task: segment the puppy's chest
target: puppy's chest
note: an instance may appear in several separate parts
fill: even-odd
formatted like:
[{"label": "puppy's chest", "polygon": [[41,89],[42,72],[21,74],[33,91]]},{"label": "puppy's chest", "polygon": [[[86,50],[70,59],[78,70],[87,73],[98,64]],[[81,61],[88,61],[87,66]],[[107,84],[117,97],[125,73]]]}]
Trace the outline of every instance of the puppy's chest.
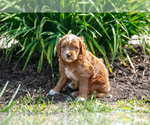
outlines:
[{"label": "puppy's chest", "polygon": [[68,78],[74,80],[74,81],[78,81],[78,78],[76,77],[75,72],[73,69],[65,68],[65,73]]}]

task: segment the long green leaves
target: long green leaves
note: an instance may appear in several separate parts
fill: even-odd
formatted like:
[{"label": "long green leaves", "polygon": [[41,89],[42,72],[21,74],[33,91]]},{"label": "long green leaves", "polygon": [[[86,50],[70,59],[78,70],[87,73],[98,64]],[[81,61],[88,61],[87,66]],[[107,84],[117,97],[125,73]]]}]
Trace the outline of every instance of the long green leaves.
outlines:
[{"label": "long green leaves", "polygon": [[[104,13],[81,12],[79,13],[71,12],[73,13],[11,13],[0,13],[0,34],[7,37],[8,35],[7,44],[13,39],[17,39],[19,42],[18,44],[6,50],[8,56],[12,57],[12,53],[16,50],[17,45],[21,45],[21,47],[17,54],[21,53],[22,54],[18,62],[24,57],[26,56],[26,61],[24,65],[23,70],[25,69],[29,61],[33,54],[39,54],[39,58],[38,71],[41,71],[42,66],[44,59],[46,59],[52,68],[56,62],[52,59],[57,56],[56,51],[56,46],[59,39],[64,35],[68,33],[72,33],[84,37],[87,48],[89,50],[96,56],[98,52],[102,53],[107,65],[109,68],[110,72],[112,72],[107,56],[107,51],[112,53],[112,63],[114,63],[114,58],[118,55],[125,66],[126,66],[125,57],[129,60],[130,64],[132,64],[128,53],[123,50],[125,45],[129,46],[132,50],[136,52],[136,51],[131,45],[127,44],[130,39],[131,35],[135,34],[139,35],[144,34],[146,35],[150,33],[147,29],[148,26],[150,29],[149,22],[149,13],[110,13],[112,8],[112,11],[116,10],[116,12],[128,7],[118,6],[121,8],[117,8],[116,5],[125,5],[125,1],[118,1],[118,4],[112,1],[105,1],[100,2],[97,0],[94,2],[93,0],[89,0],[84,2],[78,1],[80,3],[73,7],[75,9],[77,7],[78,11],[85,9],[91,10],[102,11],[108,4],[110,12]],[[65,11],[71,4],[75,4],[77,1],[73,0],[68,3],[63,0],[61,2],[62,5],[60,9]],[[132,5],[132,1],[130,0],[128,8],[133,7],[132,10],[137,9],[137,5]],[[59,1],[51,1],[50,7],[51,6],[59,7],[61,5],[55,4]],[[38,3],[35,3],[37,10],[44,9],[44,7],[38,6]],[[29,8],[33,10],[32,5],[28,5]],[[149,50],[148,46],[142,48]],[[143,46],[148,44],[144,44],[145,39],[143,39]],[[140,6],[143,0],[139,0]],[[46,4],[46,1],[42,1],[42,4]],[[54,11],[58,8],[53,8]],[[3,8],[4,10],[9,8]],[[12,2],[10,5],[14,4]],[[15,5],[15,9],[17,8]]]}]

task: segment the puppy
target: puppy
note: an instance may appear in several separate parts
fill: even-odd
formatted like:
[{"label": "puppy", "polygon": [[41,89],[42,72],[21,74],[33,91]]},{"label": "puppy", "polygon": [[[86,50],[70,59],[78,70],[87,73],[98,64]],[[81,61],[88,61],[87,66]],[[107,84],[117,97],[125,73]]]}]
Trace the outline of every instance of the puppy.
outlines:
[{"label": "puppy", "polygon": [[102,59],[96,57],[90,52],[86,50],[86,46],[84,42],[84,38],[82,37],[77,37],[76,35],[72,34],[68,34],[66,35],[60,39],[57,45],[57,51],[59,58],[59,66],[61,75],[56,87],[51,90],[50,90],[49,94],[51,95],[55,95],[55,94],[60,92],[60,91],[64,86],[70,78],[72,81],[68,86],[73,89],[79,89],[79,91],[75,91],[72,95],[72,96],[77,97],[81,100],[83,100],[87,98],[92,98],[90,97],[94,94],[92,93],[95,92],[94,96],[98,98],[103,97],[105,96],[106,92],[108,92],[110,88],[109,85],[108,76],[108,72],[104,64]]}]

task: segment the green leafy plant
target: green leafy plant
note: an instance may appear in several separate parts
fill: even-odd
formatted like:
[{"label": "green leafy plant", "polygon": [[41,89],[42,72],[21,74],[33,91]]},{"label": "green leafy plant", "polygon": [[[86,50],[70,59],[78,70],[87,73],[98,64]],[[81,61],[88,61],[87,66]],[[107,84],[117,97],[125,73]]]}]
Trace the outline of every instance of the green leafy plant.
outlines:
[{"label": "green leafy plant", "polygon": [[[141,8],[141,12],[143,10],[142,6],[146,3],[142,0],[140,0],[138,4],[132,4],[136,1],[127,2],[122,0],[117,2],[110,1],[108,2],[104,0],[102,3],[98,4],[98,0],[94,1],[90,0],[84,2],[78,1],[78,6],[75,6],[71,12],[63,13],[72,4],[74,5],[77,3],[72,0],[66,6],[66,1],[62,0],[61,4],[57,4],[58,1],[54,2],[50,1],[47,2],[53,2],[48,6],[43,6],[48,4],[43,0],[42,3],[43,7],[39,7],[35,0],[31,1],[37,6],[34,8],[29,4],[23,8],[21,6],[18,2],[14,3],[9,1],[11,4],[4,6],[3,11],[8,11],[9,7],[14,4],[15,11],[20,10],[24,10],[28,9],[33,12],[37,12],[36,8],[43,12],[43,13],[0,13],[0,32],[1,36],[8,37],[7,44],[13,39],[20,41],[11,48],[6,49],[6,56],[12,57],[14,51],[17,54],[21,53],[22,54],[18,62],[27,54],[27,58],[25,63],[23,69],[24,70],[33,54],[39,54],[40,56],[38,66],[38,71],[41,71],[42,67],[43,61],[45,57],[51,66],[53,72],[53,67],[55,63],[53,59],[56,57],[56,46],[58,42],[59,38],[68,33],[72,33],[80,36],[84,36],[84,42],[86,43],[87,49],[91,51],[95,56],[100,52],[104,58],[110,72],[112,72],[110,65],[110,63],[113,63],[117,54],[125,66],[127,66],[126,62],[124,58],[127,58],[132,67],[134,67],[131,61],[130,57],[127,52],[124,48],[125,45],[129,46],[132,50],[136,52],[136,51],[128,42],[133,34],[139,35],[142,34],[148,35],[149,33],[149,20],[149,13],[143,12],[137,14],[137,7]],[[111,52],[112,56],[112,62],[108,62],[107,52]],[[107,6],[110,6],[109,12],[101,13],[91,13],[94,12],[101,12],[106,9]],[[55,9],[57,9],[57,7],[63,10],[62,13],[55,12]],[[21,49],[16,52],[16,47],[21,45]],[[143,44],[144,50],[146,49],[148,50],[147,44]],[[56,7],[56,8],[50,9],[50,5]],[[122,11],[129,10],[123,13],[118,13],[122,10]],[[85,12],[88,7],[90,12]],[[52,13],[44,13],[47,10]],[[5,5],[5,1],[4,3],[1,5]],[[117,13],[111,13],[116,11]],[[53,9],[53,13],[51,12]]]}]

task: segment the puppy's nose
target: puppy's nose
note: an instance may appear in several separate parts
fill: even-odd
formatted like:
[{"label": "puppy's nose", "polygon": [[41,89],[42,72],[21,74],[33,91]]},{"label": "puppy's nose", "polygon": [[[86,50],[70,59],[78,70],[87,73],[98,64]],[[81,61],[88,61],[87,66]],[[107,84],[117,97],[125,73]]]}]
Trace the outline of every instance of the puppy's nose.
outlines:
[{"label": "puppy's nose", "polygon": [[68,53],[66,54],[67,58],[70,58],[71,56],[72,55]]}]

